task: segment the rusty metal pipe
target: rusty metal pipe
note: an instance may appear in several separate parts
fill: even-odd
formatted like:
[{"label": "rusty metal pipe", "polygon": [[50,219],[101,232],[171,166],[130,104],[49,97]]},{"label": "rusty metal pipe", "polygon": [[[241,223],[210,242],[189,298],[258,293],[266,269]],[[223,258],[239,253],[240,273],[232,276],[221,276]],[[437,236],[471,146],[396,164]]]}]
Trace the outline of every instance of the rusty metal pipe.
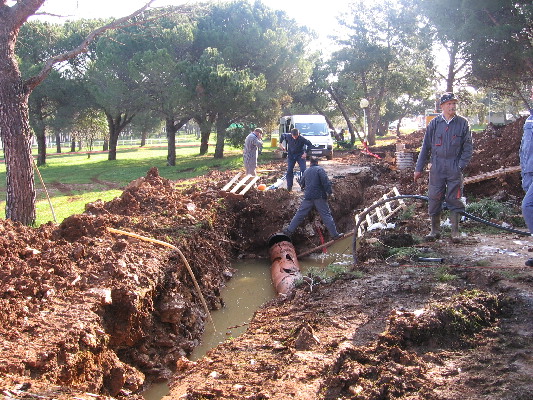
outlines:
[{"label": "rusty metal pipe", "polygon": [[287,294],[294,286],[297,280],[302,279],[302,274],[301,274],[295,249],[289,237],[281,233],[276,233],[269,238],[269,254],[271,262],[271,276],[274,287],[278,294]]}]

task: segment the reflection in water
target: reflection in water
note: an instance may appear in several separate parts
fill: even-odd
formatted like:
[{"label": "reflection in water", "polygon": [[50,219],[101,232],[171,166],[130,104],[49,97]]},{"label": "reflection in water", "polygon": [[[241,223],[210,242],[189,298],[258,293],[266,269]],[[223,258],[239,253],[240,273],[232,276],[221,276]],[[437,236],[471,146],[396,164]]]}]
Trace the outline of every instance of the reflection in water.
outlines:
[{"label": "reflection in water", "polygon": [[[226,307],[211,312],[216,329],[216,333],[211,323],[207,323],[202,339],[202,344],[195,349],[188,359],[195,361],[202,357],[211,349],[228,339],[238,337],[246,331],[248,323],[257,309],[276,295],[272,284],[270,272],[270,260],[243,260],[234,262],[232,266],[238,270],[221,292]],[[352,238],[347,238],[329,247],[325,253],[322,252],[310,255],[299,261],[300,267],[305,276],[305,271],[310,268],[319,268],[326,267],[332,263],[340,265],[350,265],[352,261],[351,254]],[[159,400],[170,392],[166,383],[153,384],[143,395],[146,400]]]}]

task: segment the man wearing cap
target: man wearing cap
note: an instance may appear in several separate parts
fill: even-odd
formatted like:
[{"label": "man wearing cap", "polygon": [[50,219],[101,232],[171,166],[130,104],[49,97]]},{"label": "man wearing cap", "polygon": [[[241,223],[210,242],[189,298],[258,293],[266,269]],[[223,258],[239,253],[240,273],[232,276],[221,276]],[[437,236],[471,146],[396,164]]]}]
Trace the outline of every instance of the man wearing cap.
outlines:
[{"label": "man wearing cap", "polygon": [[460,216],[459,212],[464,211],[465,205],[462,200],[463,192],[463,170],[468,165],[473,153],[473,145],[471,131],[467,120],[463,117],[456,114],[457,99],[453,93],[446,93],[439,98],[442,114],[431,120],[427,127],[422,146],[416,165],[414,175],[415,182],[419,179],[428,160],[430,164],[428,194],[429,199],[428,212],[431,219],[431,232],[426,236],[426,240],[434,240],[440,238],[440,222],[444,199],[450,212],[451,230],[451,238],[454,243],[460,242],[461,238],[458,227]]},{"label": "man wearing cap", "polygon": [[243,159],[245,170],[248,175],[256,176],[256,172],[258,155],[261,152],[263,144],[262,139],[263,132],[261,128],[257,128],[246,137],[244,146],[243,155]]},{"label": "man wearing cap", "polygon": [[[529,232],[533,232],[533,151],[533,109],[530,109],[530,115],[525,121],[523,129],[523,135],[519,151],[522,182],[522,187],[526,193],[522,201],[522,213],[525,221],[528,228]],[[525,263],[526,266],[533,266],[533,258],[529,258]],[[533,86],[531,89],[531,98],[533,101]]]},{"label": "man wearing cap", "polygon": [[294,178],[294,168],[296,163],[298,163],[302,175],[306,169],[306,160],[307,154],[313,147],[312,142],[302,136],[297,128],[293,128],[290,134],[281,134],[279,149],[283,150],[282,144],[285,140],[287,155],[287,171],[286,175],[287,185],[287,190],[291,192]]},{"label": "man wearing cap", "polygon": [[342,238],[344,234],[338,232],[327,201],[327,197],[332,194],[332,185],[324,169],[318,165],[318,157],[310,157],[310,167],[305,170],[301,179],[300,184],[304,192],[304,198],[298,210],[290,223],[289,227],[282,232],[290,237],[313,208],[316,208],[320,215],[324,224],[328,230],[330,235],[334,239],[338,239]]}]

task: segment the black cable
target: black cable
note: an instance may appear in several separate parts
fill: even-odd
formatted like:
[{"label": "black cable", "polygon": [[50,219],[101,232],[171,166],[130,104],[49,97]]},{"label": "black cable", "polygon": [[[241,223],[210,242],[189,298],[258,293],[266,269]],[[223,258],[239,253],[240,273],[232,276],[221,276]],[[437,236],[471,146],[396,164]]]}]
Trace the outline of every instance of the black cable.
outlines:
[{"label": "black cable", "polygon": [[[360,224],[364,221],[367,214],[381,205],[391,201],[402,199],[415,199],[429,201],[428,196],[418,195],[398,195],[378,201],[358,215],[359,219],[354,229],[354,233],[352,247],[353,263],[357,265],[357,250],[358,232]],[[526,236],[533,236],[530,232],[521,231],[516,229],[506,227],[481,218],[463,211],[458,211],[458,213],[468,218],[502,230]],[[446,203],[443,204],[443,209],[447,209]]]}]

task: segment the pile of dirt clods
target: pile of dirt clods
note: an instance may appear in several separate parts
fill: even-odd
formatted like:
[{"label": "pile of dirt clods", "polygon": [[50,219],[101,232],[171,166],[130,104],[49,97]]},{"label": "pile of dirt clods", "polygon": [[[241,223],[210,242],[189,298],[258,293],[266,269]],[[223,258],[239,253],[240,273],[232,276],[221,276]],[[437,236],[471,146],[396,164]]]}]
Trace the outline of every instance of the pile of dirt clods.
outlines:
[{"label": "pile of dirt clods", "polygon": [[[245,196],[225,196],[220,190],[236,172],[212,171],[202,177],[176,183],[160,177],[155,167],[144,176],[127,186],[121,196],[107,203],[98,201],[87,205],[85,213],[67,218],[61,223],[32,228],[0,219],[0,396],[6,399],[140,399],[144,383],[169,378],[172,386],[168,399],[403,399],[526,400],[533,394],[533,273],[512,253],[516,246],[528,247],[522,236],[498,233],[471,233],[461,245],[451,244],[445,230],[443,238],[432,243],[421,240],[427,231],[426,205],[413,203],[391,230],[369,232],[360,253],[360,262],[328,281],[311,277],[289,295],[275,299],[258,309],[245,334],[227,340],[195,363],[186,358],[199,342],[207,316],[202,300],[211,311],[224,306],[220,290],[232,275],[231,260],[240,257],[268,257],[267,241],[270,235],[281,230],[299,206],[300,192],[250,190]],[[340,231],[354,229],[354,215],[395,187],[403,194],[424,194],[423,184],[412,181],[412,170],[398,170],[394,160],[396,145],[372,149],[381,159],[356,151],[338,151],[332,161],[321,163],[333,180],[334,196],[329,202]],[[466,174],[471,175],[517,164],[522,120],[512,125],[475,135],[476,153]],[[465,189],[469,198],[496,196],[513,208],[520,197],[518,172],[471,185]],[[308,228],[321,223],[315,212],[297,231],[292,239],[299,252],[317,245],[321,238]],[[283,159],[262,166],[262,182],[269,185],[284,173]],[[416,152],[424,132],[416,132],[400,139],[408,151]],[[413,252],[421,253],[438,262],[418,261]],[[188,269],[193,273],[202,295],[198,294]]]},{"label": "pile of dirt clods", "polygon": [[[177,192],[169,181],[159,177],[156,169],[152,169],[147,176],[129,185],[120,197],[106,204],[99,202],[87,205],[86,214],[72,216],[59,225],[48,224],[34,230],[5,220],[0,221],[0,334],[1,338],[0,367],[0,387],[16,397],[17,387],[40,393],[45,387],[52,398],[70,398],[69,391],[61,395],[63,388],[117,396],[139,392],[144,381],[144,374],[167,377],[173,365],[194,348],[203,329],[205,315],[184,265],[176,251],[147,241],[108,232],[108,227],[127,231],[168,242],[180,249],[197,275],[205,298],[211,309],[221,306],[217,290],[230,275],[231,243],[219,240],[226,235],[224,217],[216,212],[216,196],[194,191],[184,194]],[[208,247],[214,247],[217,251],[205,252]]]}]

